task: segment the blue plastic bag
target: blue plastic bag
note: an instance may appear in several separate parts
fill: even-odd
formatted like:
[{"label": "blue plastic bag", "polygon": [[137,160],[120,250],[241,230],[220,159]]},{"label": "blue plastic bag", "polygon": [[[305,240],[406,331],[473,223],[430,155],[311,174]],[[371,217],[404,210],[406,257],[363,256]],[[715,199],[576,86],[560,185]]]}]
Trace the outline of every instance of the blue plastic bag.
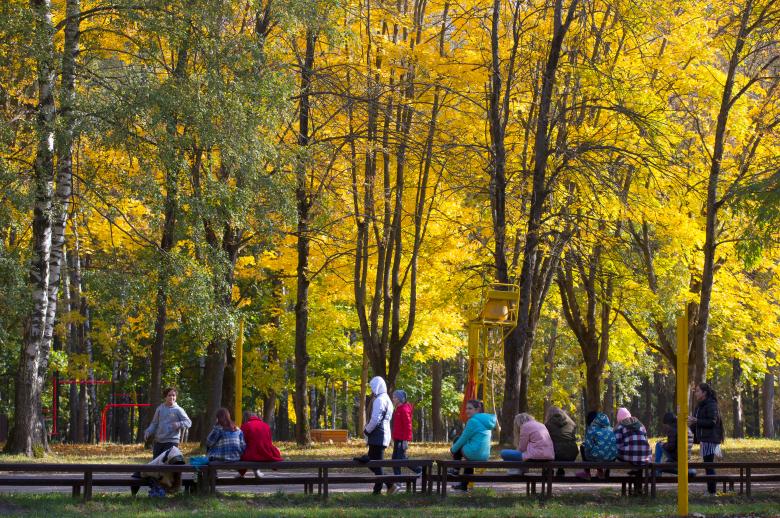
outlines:
[{"label": "blue plastic bag", "polygon": [[194,457],[190,457],[189,461],[190,465],[197,466],[205,466],[209,464],[209,461],[207,456],[192,456]]}]

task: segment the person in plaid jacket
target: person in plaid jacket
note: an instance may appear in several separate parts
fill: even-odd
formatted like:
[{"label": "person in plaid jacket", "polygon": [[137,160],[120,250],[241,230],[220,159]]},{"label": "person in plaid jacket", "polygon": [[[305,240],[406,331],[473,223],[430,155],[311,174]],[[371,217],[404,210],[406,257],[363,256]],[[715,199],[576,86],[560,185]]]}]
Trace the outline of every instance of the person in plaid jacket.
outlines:
[{"label": "person in plaid jacket", "polygon": [[617,458],[622,461],[637,465],[643,465],[648,464],[651,456],[651,449],[647,437],[647,433],[645,428],[637,418],[631,416],[630,412],[625,408],[618,409],[617,418],[618,424],[614,430],[618,453]]},{"label": "person in plaid jacket", "polygon": [[243,453],[246,448],[246,444],[243,433],[235,424],[230,417],[229,411],[225,408],[220,408],[216,414],[216,424],[206,439],[207,455],[210,461],[224,461],[228,462],[239,461]]}]

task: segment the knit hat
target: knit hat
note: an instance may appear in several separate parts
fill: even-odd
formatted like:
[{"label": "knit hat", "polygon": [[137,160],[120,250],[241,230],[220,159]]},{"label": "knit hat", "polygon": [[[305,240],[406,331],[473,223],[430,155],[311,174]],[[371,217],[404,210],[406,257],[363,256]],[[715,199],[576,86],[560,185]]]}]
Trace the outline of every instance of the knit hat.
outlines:
[{"label": "knit hat", "polygon": [[400,389],[393,391],[393,396],[397,398],[401,403],[403,403],[407,401],[407,395],[405,391]]},{"label": "knit hat", "polygon": [[617,412],[617,417],[616,419],[618,423],[622,422],[625,419],[631,417],[631,414],[629,410],[624,407],[620,407]]},{"label": "knit hat", "polygon": [[672,412],[666,412],[663,417],[662,422],[662,423],[667,425],[671,425],[675,424],[677,420],[677,416]]}]

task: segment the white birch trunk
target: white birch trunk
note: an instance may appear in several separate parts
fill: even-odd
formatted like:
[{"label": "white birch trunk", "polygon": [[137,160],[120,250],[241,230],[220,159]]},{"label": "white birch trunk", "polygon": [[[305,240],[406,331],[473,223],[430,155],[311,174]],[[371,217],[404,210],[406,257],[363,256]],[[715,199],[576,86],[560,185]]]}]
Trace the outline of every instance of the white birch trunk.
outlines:
[{"label": "white birch trunk", "polygon": [[52,38],[53,30],[50,0],[31,0],[31,8],[35,16],[33,43],[37,56],[38,110],[36,123],[37,145],[34,167],[34,194],[31,262],[30,266],[31,310],[26,323],[15,387],[14,425],[5,450],[11,453],[19,453],[32,456],[34,447],[47,447],[45,430],[42,422],[41,396],[42,386],[40,373],[45,371],[43,350],[47,347],[44,336],[48,305],[49,267],[52,225],[51,216],[54,167],[54,130],[55,108],[53,94],[55,76]]}]

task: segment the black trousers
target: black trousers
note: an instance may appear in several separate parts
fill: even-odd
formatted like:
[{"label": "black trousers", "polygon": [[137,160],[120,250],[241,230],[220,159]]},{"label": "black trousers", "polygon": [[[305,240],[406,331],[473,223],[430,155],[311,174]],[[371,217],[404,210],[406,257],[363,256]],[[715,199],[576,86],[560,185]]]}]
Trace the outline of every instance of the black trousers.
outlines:
[{"label": "black trousers", "polygon": [[169,442],[163,443],[153,442],[153,459],[169,449],[174,446],[178,446],[178,443]]},{"label": "black trousers", "polygon": [[[713,494],[717,493],[717,482],[713,482],[707,481],[707,487],[708,493]],[[703,456],[703,462],[708,463],[714,463],[715,454]],[[717,472],[712,468],[706,468],[706,475],[713,475]]]},{"label": "black trousers", "polygon": [[[369,445],[368,450],[368,456],[370,460],[383,460],[384,455],[385,447],[381,445]],[[374,484],[373,493],[376,494],[381,493],[382,485],[381,481]],[[374,467],[369,469],[377,475],[383,475],[383,471],[382,467]],[[388,489],[391,485],[390,483],[386,483]]]},{"label": "black trousers", "polygon": [[[463,460],[464,456],[461,449],[453,453],[453,460]],[[474,473],[474,468],[464,468],[463,471],[465,475],[470,475]],[[462,482],[458,484],[464,488],[468,486],[468,482]],[[465,459],[468,460],[470,459]]]}]

